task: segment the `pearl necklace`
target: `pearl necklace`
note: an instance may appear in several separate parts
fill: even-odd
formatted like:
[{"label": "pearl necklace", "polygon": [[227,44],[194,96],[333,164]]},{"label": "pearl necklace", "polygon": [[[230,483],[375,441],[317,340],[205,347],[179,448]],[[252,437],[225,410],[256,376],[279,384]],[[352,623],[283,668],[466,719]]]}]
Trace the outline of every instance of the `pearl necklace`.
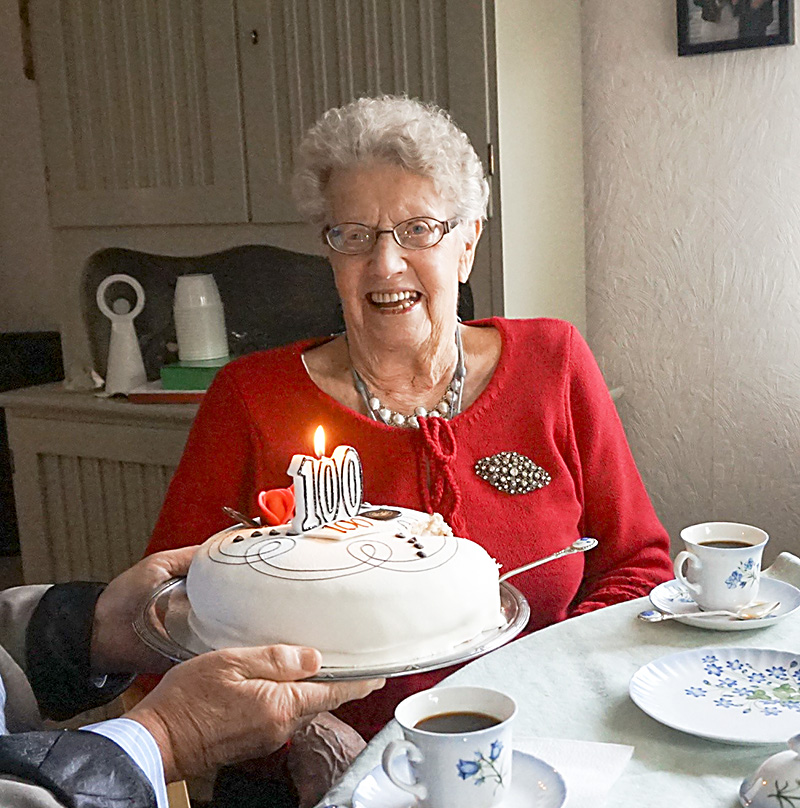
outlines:
[{"label": "pearl necklace", "polygon": [[425,407],[417,406],[411,415],[404,415],[384,406],[376,395],[371,394],[355,367],[351,365],[351,371],[355,387],[366,405],[368,413],[373,419],[391,426],[419,428],[418,417],[441,417],[451,419],[460,413],[466,369],[460,329],[457,325],[455,337],[458,357],[453,376],[441,400],[432,410],[428,411]]}]

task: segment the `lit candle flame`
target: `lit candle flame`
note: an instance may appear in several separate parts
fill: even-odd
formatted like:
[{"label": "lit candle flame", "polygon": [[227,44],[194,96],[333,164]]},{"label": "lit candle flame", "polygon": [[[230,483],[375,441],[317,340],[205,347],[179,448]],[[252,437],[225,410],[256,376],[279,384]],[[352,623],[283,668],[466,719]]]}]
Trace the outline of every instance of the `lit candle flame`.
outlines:
[{"label": "lit candle flame", "polygon": [[325,435],[323,427],[321,425],[317,427],[314,436],[314,450],[317,458],[323,458],[325,451]]}]

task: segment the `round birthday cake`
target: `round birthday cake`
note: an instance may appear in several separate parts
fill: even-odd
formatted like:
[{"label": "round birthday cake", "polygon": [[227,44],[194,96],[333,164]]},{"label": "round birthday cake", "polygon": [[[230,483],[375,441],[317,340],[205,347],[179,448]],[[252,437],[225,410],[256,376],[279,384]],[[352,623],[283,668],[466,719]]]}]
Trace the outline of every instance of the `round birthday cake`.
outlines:
[{"label": "round birthday cake", "polygon": [[447,652],[487,631],[502,625],[497,564],[478,543],[455,537],[440,516],[392,506],[363,505],[356,515],[295,534],[290,524],[256,528],[234,527],[215,534],[202,545],[191,564],[187,580],[190,628],[209,648],[284,643],[314,647],[320,650],[326,667],[378,666],[406,663]]}]

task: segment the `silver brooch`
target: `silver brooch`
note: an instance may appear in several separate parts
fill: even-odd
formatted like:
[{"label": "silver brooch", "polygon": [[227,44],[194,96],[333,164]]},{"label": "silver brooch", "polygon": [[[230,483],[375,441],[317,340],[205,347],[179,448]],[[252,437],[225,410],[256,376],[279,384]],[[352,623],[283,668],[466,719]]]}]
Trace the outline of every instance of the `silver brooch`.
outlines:
[{"label": "silver brooch", "polygon": [[476,474],[499,490],[509,494],[524,494],[544,487],[551,482],[551,475],[527,457],[515,451],[505,451],[478,460],[474,467]]}]

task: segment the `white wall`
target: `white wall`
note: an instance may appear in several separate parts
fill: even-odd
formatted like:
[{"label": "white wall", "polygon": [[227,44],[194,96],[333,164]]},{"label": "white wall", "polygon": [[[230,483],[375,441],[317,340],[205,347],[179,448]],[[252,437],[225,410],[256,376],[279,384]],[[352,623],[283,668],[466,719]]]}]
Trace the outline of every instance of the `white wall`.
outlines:
[{"label": "white wall", "polygon": [[0,331],[58,330],[59,315],[54,280],[51,239],[44,183],[44,168],[35,84],[23,76],[20,30],[16,0],[0,0],[0,141]]},{"label": "white wall", "polygon": [[496,0],[499,154],[502,214],[505,314],[511,317],[552,316],[569,320],[583,331],[586,320],[585,304],[580,9],[580,0]]},{"label": "white wall", "polygon": [[704,520],[746,521],[766,529],[773,538],[771,554],[780,548],[800,551],[800,48],[780,47],[686,57],[676,57],[675,0],[583,0],[588,334],[609,383],[626,386],[620,409],[634,453],[659,514],[675,540],[681,526]]}]

